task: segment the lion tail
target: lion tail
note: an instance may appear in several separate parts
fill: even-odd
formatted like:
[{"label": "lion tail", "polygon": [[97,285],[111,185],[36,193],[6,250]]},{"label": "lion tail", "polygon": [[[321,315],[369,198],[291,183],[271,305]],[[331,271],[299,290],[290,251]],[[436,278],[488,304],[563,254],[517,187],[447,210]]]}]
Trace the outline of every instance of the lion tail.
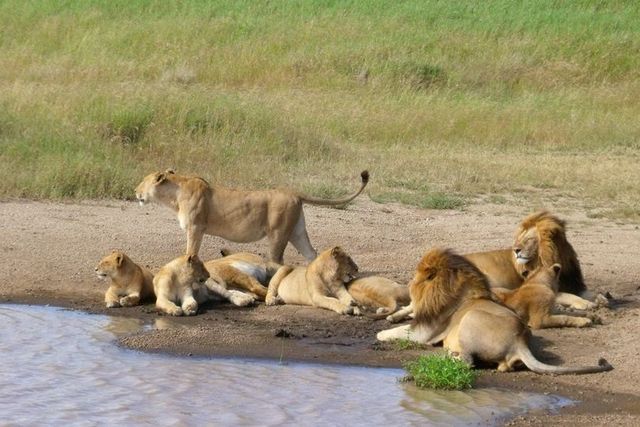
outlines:
[{"label": "lion tail", "polygon": [[368,183],[369,179],[369,172],[365,170],[361,172],[361,186],[358,191],[353,194],[352,195],[337,199],[326,199],[318,198],[302,194],[298,194],[301,200],[306,203],[317,205],[338,206],[345,205],[360,195]]},{"label": "lion tail", "polygon": [[598,359],[598,366],[570,367],[548,365],[536,359],[526,344],[527,343],[523,343],[519,350],[518,355],[522,362],[532,371],[541,374],[553,374],[557,375],[576,374],[585,374],[602,372],[612,370],[613,368],[606,359],[602,358]]}]

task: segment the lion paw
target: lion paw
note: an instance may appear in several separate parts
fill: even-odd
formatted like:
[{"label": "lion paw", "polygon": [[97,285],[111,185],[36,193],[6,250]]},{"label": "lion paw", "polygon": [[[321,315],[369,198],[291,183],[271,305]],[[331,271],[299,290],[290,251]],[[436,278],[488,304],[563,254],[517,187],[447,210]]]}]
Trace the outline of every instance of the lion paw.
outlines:
[{"label": "lion paw", "polygon": [[572,304],[572,308],[578,310],[589,310],[593,309],[597,307],[597,304],[590,301],[585,300],[583,301],[578,301]]},{"label": "lion paw", "polygon": [[283,304],[283,300],[278,296],[267,295],[265,299],[265,304],[268,306],[273,306]]},{"label": "lion paw", "polygon": [[166,313],[172,316],[182,316],[183,314],[183,310],[179,307],[175,307],[177,308],[173,308],[166,311]]},{"label": "lion paw", "polygon": [[120,307],[120,303],[116,301],[109,301],[111,302],[106,302],[106,307],[109,308],[116,308]]},{"label": "lion paw", "polygon": [[250,305],[255,302],[255,298],[250,295],[234,290],[229,290],[229,294],[230,292],[229,301],[233,304],[241,307]]},{"label": "lion paw", "polygon": [[578,318],[576,323],[577,325],[577,327],[584,327],[591,326],[592,324],[592,320],[589,318]]},{"label": "lion paw", "polygon": [[356,306],[357,307],[353,307],[353,310],[352,315],[357,316],[361,316],[362,314],[361,310],[360,308]]},{"label": "lion paw", "polygon": [[189,316],[194,315],[197,313],[198,307],[197,302],[193,301],[186,304],[184,304],[182,308],[184,315]]},{"label": "lion paw", "polygon": [[125,296],[127,297],[122,297],[120,300],[120,305],[124,307],[129,307],[137,305],[139,301],[139,298],[130,296]]}]

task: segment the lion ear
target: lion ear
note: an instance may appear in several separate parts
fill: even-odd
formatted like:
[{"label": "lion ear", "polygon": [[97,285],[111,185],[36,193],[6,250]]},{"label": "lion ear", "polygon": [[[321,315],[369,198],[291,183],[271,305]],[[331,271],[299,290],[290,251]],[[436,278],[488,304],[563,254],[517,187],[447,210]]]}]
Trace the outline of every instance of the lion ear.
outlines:
[{"label": "lion ear", "polygon": [[192,264],[197,261],[197,255],[192,254],[188,256],[188,263],[191,264]]},{"label": "lion ear", "polygon": [[561,270],[561,264],[556,263],[552,265],[551,268],[556,276],[558,276]]},{"label": "lion ear", "polygon": [[168,175],[171,174],[175,174],[175,169],[173,168],[168,168],[164,173]]},{"label": "lion ear", "polygon": [[425,273],[426,280],[432,280],[436,277],[437,273],[437,269],[433,267],[426,267],[424,270],[424,275]]},{"label": "lion ear", "polygon": [[336,246],[332,248],[331,253],[331,254],[334,258],[340,255],[340,254],[344,252],[340,246]]},{"label": "lion ear", "polygon": [[116,263],[119,268],[122,265],[124,257],[122,253],[118,253],[116,256]]},{"label": "lion ear", "polygon": [[155,183],[158,184],[159,184],[165,181],[167,177],[165,176],[167,175],[166,172],[161,172],[163,173],[158,173],[156,174]]}]

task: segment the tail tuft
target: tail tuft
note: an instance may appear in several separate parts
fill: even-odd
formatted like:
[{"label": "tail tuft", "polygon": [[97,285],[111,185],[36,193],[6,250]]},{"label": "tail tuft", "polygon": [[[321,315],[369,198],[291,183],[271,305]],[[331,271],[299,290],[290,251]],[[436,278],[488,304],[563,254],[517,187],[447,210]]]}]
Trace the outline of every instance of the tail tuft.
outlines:
[{"label": "tail tuft", "polygon": [[613,369],[613,366],[604,358],[600,358],[598,361],[598,365],[601,367],[606,368],[607,371]]},{"label": "tail tuft", "polygon": [[361,172],[361,179],[363,183],[367,183],[369,179],[369,174],[368,170],[365,170]]}]

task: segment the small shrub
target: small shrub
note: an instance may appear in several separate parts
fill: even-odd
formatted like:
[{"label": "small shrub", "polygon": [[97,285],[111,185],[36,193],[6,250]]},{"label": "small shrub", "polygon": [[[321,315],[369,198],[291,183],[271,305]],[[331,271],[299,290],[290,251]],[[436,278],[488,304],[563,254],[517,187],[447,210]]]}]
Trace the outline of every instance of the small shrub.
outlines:
[{"label": "small shrub", "polygon": [[468,365],[464,362],[445,355],[428,355],[421,356],[416,360],[412,362],[407,362],[404,367],[408,374],[404,381],[414,381],[416,385],[421,388],[443,389],[450,390],[459,390],[472,388],[477,376],[476,372]]},{"label": "small shrub", "polygon": [[464,200],[458,197],[452,196],[442,193],[433,193],[425,196],[425,197],[419,205],[424,208],[435,209],[456,209],[460,208],[464,206]]}]

